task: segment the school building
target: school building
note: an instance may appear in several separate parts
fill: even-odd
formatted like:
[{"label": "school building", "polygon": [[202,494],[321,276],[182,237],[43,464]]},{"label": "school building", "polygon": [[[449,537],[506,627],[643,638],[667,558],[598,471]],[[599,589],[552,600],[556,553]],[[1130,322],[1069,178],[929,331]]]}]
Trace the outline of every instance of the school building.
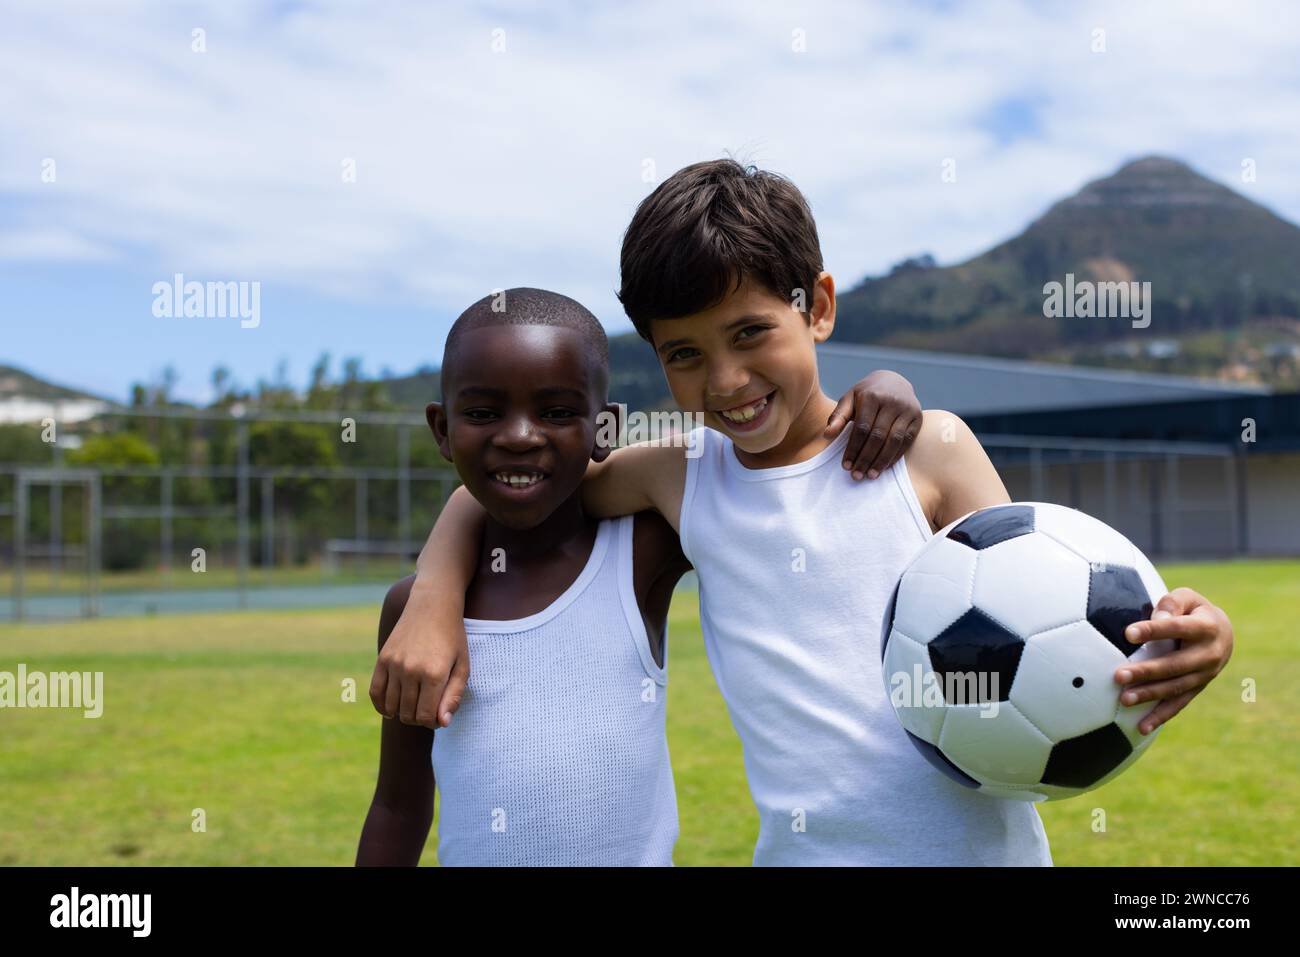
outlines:
[{"label": "school building", "polygon": [[923,407],[947,409],[963,417],[979,437],[1015,500],[1054,502],[1080,508],[1120,530],[1149,555],[1162,558],[1220,558],[1233,555],[1286,556],[1300,555],[1300,393],[1276,393],[1262,386],[1232,384],[1180,376],[1061,366],[1053,364],[869,346],[826,343],[819,347],[819,373],[827,394],[839,395],[872,368],[893,368],[913,382]]}]

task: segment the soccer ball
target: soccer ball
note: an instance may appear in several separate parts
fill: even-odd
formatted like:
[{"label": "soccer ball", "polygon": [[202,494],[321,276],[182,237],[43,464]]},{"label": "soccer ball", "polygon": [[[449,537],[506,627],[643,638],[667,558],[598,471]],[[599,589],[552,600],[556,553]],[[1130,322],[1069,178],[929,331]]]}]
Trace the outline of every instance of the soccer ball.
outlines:
[{"label": "soccer ball", "polygon": [[1133,645],[1123,635],[1128,624],[1150,617],[1155,603],[1167,593],[1163,582],[1147,558],[1123,535],[1080,511],[1053,504],[1028,502],[996,506],[973,512],[935,534],[905,569],[887,608],[882,630],[882,666],[891,703],[910,740],[932,765],[961,785],[995,797],[1034,801],[1075,797],[1112,779],[1136,761],[1159,733],[1141,734],[1137,725],[1154,707],[1151,701],[1122,706],[1114,673],[1119,666],[1169,653],[1177,644],[1169,639]]}]

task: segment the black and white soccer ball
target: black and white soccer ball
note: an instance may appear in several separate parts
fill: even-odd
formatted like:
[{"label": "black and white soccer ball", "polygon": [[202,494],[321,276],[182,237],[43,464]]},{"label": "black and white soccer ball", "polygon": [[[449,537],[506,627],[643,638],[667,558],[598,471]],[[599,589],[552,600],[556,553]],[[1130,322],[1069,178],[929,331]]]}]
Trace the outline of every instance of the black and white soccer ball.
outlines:
[{"label": "black and white soccer ball", "polygon": [[1036,801],[1073,797],[1111,780],[1135,762],[1159,733],[1140,734],[1137,724],[1155,707],[1151,701],[1124,706],[1113,674],[1121,665],[1170,653],[1177,645],[1169,639],[1133,645],[1123,635],[1128,624],[1147,618],[1167,589],[1152,564],[1125,536],[1081,511],[1053,504],[1028,502],[996,506],[973,512],[937,533],[903,571],[881,628],[883,672],[896,714],[914,745],[939,770],[961,785],[997,797]]}]

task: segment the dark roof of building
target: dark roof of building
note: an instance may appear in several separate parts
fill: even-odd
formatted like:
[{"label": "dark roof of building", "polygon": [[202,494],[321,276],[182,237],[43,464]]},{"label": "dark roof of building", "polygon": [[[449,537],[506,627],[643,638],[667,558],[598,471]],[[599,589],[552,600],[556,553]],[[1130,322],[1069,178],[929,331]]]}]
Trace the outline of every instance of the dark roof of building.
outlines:
[{"label": "dark roof of building", "polygon": [[978,435],[1067,436],[1083,438],[1212,443],[1251,453],[1279,452],[1300,449],[1300,392],[1193,399],[1154,403],[1139,403],[1064,410],[1045,410],[962,416]]},{"label": "dark roof of building", "polygon": [[1265,395],[1271,391],[1263,386],[1232,384],[1183,376],[1078,367],[1017,360],[862,345],[825,343],[818,347],[818,363],[822,389],[831,396],[841,395],[871,369],[889,368],[911,380],[923,407],[945,409],[964,416],[1168,402],[1179,400],[1212,399]]}]

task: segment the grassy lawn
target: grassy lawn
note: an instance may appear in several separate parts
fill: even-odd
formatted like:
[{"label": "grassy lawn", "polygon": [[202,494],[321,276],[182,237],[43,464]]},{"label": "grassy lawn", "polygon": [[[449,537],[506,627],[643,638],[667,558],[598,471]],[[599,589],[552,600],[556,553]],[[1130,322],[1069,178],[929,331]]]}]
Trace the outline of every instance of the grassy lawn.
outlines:
[{"label": "grassy lawn", "polygon": [[[414,571],[414,558],[404,560],[378,555],[367,557],[364,562],[352,555],[341,559],[335,571],[316,561],[301,565],[277,565],[269,570],[254,564],[247,571],[248,588],[328,585],[354,582],[393,581]],[[238,569],[234,565],[211,562],[203,573],[192,572],[190,562],[176,561],[166,573],[160,567],[102,573],[99,579],[99,590],[105,593],[172,589],[177,590],[235,588],[239,585]],[[69,560],[57,577],[50,571],[47,563],[35,564],[25,569],[23,577],[24,590],[28,596],[59,595],[79,595],[86,587],[84,566]],[[11,596],[14,586],[13,569],[0,570],[0,595]]]},{"label": "grassy lawn", "polygon": [[[374,653],[377,609],[256,612],[105,620],[49,625],[0,625],[0,670],[103,671],[104,716],[90,721],[72,710],[3,710],[0,721],[0,864],[350,864],[375,781],[379,723],[366,694]],[[1292,644],[1292,610],[1300,600],[1300,561],[1162,567],[1167,583],[1196,586],[1228,610],[1237,629],[1237,654],[1220,678],[1172,723],[1133,770],[1099,791],[1059,804],[1039,805],[1057,864],[1296,864],[1300,740],[1294,710],[1300,675]],[[678,594],[671,622],[669,734],[682,824],[675,859],[680,865],[748,865],[757,829],[743,774],[739,744],[707,667],[692,594]],[[191,813],[200,807],[206,815],[206,833],[191,830]],[[1094,807],[1106,810],[1107,830],[1098,834],[1092,827]],[[1257,702],[1241,701],[1242,681],[1257,682]],[[356,701],[342,701],[345,680],[356,681]],[[434,864],[437,848],[432,834],[423,861]]]}]

